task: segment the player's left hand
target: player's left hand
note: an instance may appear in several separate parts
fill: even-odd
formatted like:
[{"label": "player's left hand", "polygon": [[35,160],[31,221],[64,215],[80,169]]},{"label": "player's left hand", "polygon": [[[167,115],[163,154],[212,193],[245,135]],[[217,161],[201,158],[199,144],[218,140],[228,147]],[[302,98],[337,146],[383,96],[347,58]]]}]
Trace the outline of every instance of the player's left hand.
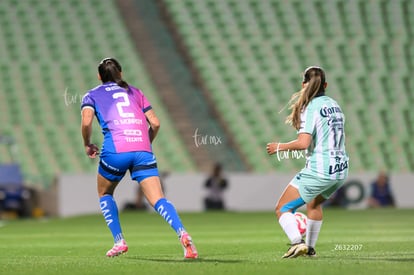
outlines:
[{"label": "player's left hand", "polygon": [[99,153],[99,148],[94,144],[88,144],[90,145],[86,145],[85,148],[86,154],[87,154],[89,158],[96,158],[96,157]]},{"label": "player's left hand", "polygon": [[273,143],[268,143],[266,147],[267,153],[270,155],[274,154],[274,152],[275,154],[278,148],[278,143],[276,142],[271,142]]}]

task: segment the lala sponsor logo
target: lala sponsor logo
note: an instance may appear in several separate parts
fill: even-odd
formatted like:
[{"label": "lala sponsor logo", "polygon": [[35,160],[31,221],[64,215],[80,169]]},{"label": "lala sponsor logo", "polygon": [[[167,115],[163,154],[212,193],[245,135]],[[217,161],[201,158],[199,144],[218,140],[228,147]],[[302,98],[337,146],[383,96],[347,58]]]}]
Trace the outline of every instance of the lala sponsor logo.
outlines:
[{"label": "lala sponsor logo", "polygon": [[331,175],[336,173],[341,172],[348,168],[348,161],[341,162],[341,158],[339,157],[335,157],[336,164],[334,165],[330,165],[329,168],[329,174],[331,174]]}]

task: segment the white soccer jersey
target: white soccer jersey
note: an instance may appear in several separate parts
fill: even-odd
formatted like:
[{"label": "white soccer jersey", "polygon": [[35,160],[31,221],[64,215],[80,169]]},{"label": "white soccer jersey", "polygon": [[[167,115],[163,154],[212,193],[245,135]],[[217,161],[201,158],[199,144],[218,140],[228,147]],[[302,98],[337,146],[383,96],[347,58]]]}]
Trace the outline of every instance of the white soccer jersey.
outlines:
[{"label": "white soccer jersey", "polygon": [[336,101],[327,96],[320,96],[313,99],[303,111],[301,114],[301,126],[297,133],[308,133],[312,135],[312,140],[311,144],[307,150],[307,155],[306,168],[312,173],[321,178],[336,180],[343,179],[347,176],[349,161],[345,148],[345,134],[344,129],[345,121],[345,117],[340,107]]}]

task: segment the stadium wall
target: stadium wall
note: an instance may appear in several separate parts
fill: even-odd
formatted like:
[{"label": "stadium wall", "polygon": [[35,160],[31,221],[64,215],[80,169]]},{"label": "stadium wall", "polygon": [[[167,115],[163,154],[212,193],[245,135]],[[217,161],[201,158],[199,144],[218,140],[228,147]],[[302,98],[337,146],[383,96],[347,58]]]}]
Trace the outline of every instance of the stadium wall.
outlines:
[{"label": "stadium wall", "polygon": [[[265,174],[233,173],[228,173],[229,187],[225,192],[226,207],[232,211],[273,211],[276,202],[286,185],[294,175],[287,174],[285,175],[273,173]],[[53,213],[58,216],[64,217],[87,214],[100,213],[96,188],[96,174],[86,174],[76,175],[64,174],[58,178],[55,193],[55,204],[42,203],[50,209],[45,209],[47,213]],[[196,212],[203,211],[203,200],[206,194],[203,184],[207,174],[180,174],[172,173],[163,180],[166,197],[173,202],[178,210],[182,212]],[[347,207],[351,209],[361,209],[366,207],[366,199],[369,194],[369,185],[376,177],[375,173],[354,174],[348,177],[347,183],[352,185],[346,191],[348,198],[356,202]],[[412,197],[414,190],[414,174],[397,174],[391,176],[391,183],[397,208],[414,208],[414,201]],[[115,195],[120,211],[126,203],[134,201],[138,184],[125,178],[117,188]],[[50,194],[46,197],[51,200]],[[362,195],[361,201],[357,199]],[[361,194],[360,186],[364,193]]]}]

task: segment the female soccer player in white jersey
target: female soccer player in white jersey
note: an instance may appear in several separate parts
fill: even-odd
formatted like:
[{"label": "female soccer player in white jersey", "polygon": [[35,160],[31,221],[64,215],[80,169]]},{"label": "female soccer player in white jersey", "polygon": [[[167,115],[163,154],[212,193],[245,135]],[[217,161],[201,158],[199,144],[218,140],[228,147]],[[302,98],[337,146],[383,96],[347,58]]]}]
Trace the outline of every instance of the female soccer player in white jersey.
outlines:
[{"label": "female soccer player in white jersey", "polygon": [[87,155],[91,158],[95,158],[98,154],[99,150],[96,145],[91,144],[92,124],[95,115],[102,129],[104,138],[98,170],[97,187],[102,213],[114,239],[114,246],[105,254],[109,257],[117,256],[128,251],[128,247],[124,239],[120,224],[117,205],[113,197],[114,190],[129,169],[131,178],[139,183],[148,201],[154,208],[176,232],[183,247],[185,258],[197,258],[198,254],[190,236],[186,231],[172,203],[165,198],[161,186],[155,157],[151,145],[158,132],[160,125],[159,121],[149,102],[140,90],[130,85],[122,79],[122,68],[118,61],[113,58],[106,58],[99,63],[98,70],[98,76],[103,83],[88,92],[82,99],[81,111],[82,117],[81,128],[84,145]]},{"label": "female soccer player in white jersey", "polygon": [[[327,84],[325,80],[325,73],[322,68],[313,66],[305,70],[302,83],[302,89],[293,95],[290,101],[291,114],[287,117],[286,122],[292,125],[297,131],[298,135],[296,139],[287,143],[275,142],[267,144],[267,154],[272,155],[279,151],[307,149],[306,165],[290,182],[279,199],[276,206],[276,214],[282,228],[291,242],[291,246],[282,258],[294,258],[301,255],[316,256],[315,247],[323,220],[322,203],[332,195],[344,182],[348,173],[349,160],[345,148],[345,136],[344,129],[345,117],[338,103],[324,94]],[[306,203],[308,220],[306,238],[306,244],[302,239],[296,224],[294,211]]]}]

